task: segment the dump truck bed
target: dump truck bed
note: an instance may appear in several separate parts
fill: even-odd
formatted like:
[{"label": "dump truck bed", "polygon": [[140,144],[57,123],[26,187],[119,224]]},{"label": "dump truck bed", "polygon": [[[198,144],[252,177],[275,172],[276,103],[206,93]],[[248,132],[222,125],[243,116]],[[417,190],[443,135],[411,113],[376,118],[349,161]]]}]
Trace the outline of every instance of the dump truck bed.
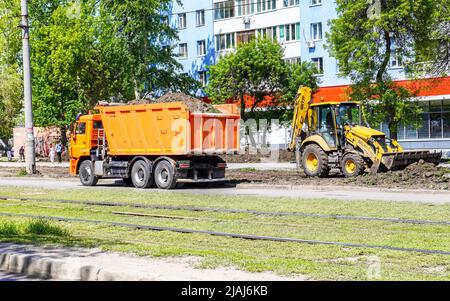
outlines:
[{"label": "dump truck bed", "polygon": [[211,113],[191,112],[183,102],[174,102],[170,103],[162,103],[116,106],[103,106],[97,107],[101,116],[108,146],[108,153],[113,156],[140,155],[148,156],[175,155],[199,155],[206,154],[210,155],[231,154],[236,153],[239,148],[239,116],[236,105],[221,105],[215,107],[223,113]]}]

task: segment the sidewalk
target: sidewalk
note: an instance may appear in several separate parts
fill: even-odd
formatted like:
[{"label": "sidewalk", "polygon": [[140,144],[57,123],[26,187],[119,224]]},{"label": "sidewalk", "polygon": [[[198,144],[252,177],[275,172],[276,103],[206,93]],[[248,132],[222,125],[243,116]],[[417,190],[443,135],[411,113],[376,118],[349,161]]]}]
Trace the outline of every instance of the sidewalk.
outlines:
[{"label": "sidewalk", "polygon": [[96,249],[62,248],[45,248],[28,245],[6,244],[0,244],[0,272],[23,274],[30,277],[35,277],[44,279],[84,281],[299,281],[306,280],[304,276],[284,277],[271,272],[253,273],[238,270],[234,268],[200,269],[195,268],[201,261],[201,257],[180,257],[162,258],[140,257],[125,254],[109,253]]}]

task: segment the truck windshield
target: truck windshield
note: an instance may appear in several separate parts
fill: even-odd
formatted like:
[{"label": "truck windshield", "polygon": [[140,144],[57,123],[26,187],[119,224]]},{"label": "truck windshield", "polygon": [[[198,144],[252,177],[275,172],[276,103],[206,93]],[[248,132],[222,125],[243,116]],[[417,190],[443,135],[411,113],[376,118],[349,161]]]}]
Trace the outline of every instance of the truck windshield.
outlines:
[{"label": "truck windshield", "polygon": [[359,106],[356,104],[343,104],[338,107],[337,112],[337,124],[344,125],[348,124],[349,125],[358,125],[359,123]]}]

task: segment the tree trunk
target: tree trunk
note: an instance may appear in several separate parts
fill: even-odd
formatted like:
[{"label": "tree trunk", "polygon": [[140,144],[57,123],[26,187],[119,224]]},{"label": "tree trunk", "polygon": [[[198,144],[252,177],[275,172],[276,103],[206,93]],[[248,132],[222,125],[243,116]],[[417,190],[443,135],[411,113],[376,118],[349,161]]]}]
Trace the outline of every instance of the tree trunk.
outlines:
[{"label": "tree trunk", "polygon": [[134,79],[133,82],[134,82],[134,86],[135,100],[140,100],[140,93],[138,88],[138,84],[136,79]]},{"label": "tree trunk", "polygon": [[61,141],[63,145],[67,145],[68,140],[67,137],[66,133],[67,129],[67,127],[66,126],[62,126],[61,128],[60,126],[61,136]]},{"label": "tree trunk", "polygon": [[391,123],[390,121],[388,125],[390,133],[390,138],[394,140],[397,140],[398,138],[398,122],[392,121]]},{"label": "tree trunk", "polygon": [[240,105],[240,111],[241,119],[245,121],[246,120],[245,115],[245,101],[243,96],[241,96]]}]

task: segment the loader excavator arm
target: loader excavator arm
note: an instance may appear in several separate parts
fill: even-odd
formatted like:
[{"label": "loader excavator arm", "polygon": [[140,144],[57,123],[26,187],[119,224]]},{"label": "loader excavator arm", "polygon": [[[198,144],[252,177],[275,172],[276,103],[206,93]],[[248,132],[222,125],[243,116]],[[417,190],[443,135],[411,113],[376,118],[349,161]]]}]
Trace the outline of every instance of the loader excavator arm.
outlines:
[{"label": "loader excavator arm", "polygon": [[294,112],[292,124],[292,128],[291,141],[289,146],[289,150],[295,150],[297,142],[297,137],[301,136],[303,126],[305,122],[311,102],[312,94],[312,89],[308,87],[301,86],[298,91],[296,96],[294,108]]}]

